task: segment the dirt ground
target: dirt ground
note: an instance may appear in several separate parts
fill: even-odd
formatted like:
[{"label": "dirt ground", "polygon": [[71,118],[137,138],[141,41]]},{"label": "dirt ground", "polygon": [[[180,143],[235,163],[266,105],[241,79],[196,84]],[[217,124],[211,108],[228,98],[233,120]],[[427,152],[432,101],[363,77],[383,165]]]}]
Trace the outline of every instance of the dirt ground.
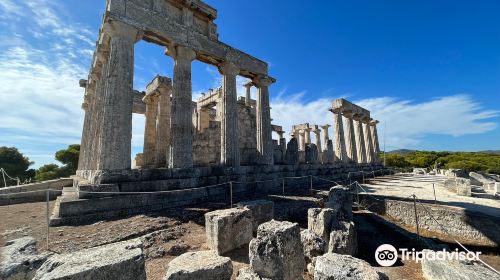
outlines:
[{"label": "dirt ground", "polygon": [[[168,263],[177,256],[188,251],[208,250],[205,240],[204,213],[222,207],[216,204],[208,204],[197,207],[169,210],[115,220],[103,221],[87,225],[55,227],[50,228],[48,250],[57,253],[72,252],[83,249],[139,237],[143,237],[145,250],[147,278],[153,280],[163,279]],[[37,239],[39,250],[43,251],[47,250],[46,203],[30,203],[0,207],[0,247],[7,240],[13,239],[24,236],[31,236]],[[357,257],[364,259],[376,267],[373,257],[376,248],[380,242],[387,242],[393,244],[408,244],[409,240],[392,232],[387,228],[379,224],[364,213],[355,213],[355,220],[358,230],[359,253]],[[321,204],[319,200],[314,198],[297,196],[291,197],[284,197],[275,196],[269,198],[275,201],[275,216],[277,220],[287,220],[297,222],[303,228],[307,228],[307,209]],[[420,264],[410,262],[400,263],[396,266],[388,268],[377,268],[388,275],[390,279],[423,279]],[[233,280],[239,269],[248,265],[248,245],[227,254],[233,262]],[[484,258],[494,262],[496,267],[500,269],[500,258],[496,256],[489,256]],[[305,280],[312,279],[309,275],[305,274]]]}]

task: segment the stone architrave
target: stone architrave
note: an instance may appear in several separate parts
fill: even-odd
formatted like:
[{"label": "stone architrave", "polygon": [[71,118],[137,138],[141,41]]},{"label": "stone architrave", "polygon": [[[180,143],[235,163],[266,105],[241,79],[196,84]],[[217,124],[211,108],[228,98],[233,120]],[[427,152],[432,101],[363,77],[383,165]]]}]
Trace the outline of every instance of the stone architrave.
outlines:
[{"label": "stone architrave", "polygon": [[373,145],[374,154],[373,156],[376,162],[378,159],[380,152],[380,147],[379,142],[377,128],[377,124],[380,122],[377,120],[375,120],[370,123],[371,127],[371,134]]},{"label": "stone architrave", "polygon": [[254,85],[258,88],[257,94],[256,107],[256,118],[257,150],[259,151],[261,158],[261,163],[265,165],[273,165],[273,155],[271,120],[270,114],[269,95],[269,86],[274,82],[271,78],[267,77],[263,77],[259,76],[253,80]]},{"label": "stone architrave", "polygon": [[117,21],[106,22],[103,26],[103,30],[109,37],[109,56],[107,62],[107,69],[102,78],[103,96],[101,101],[103,106],[99,137],[99,154],[97,158],[97,170],[126,170],[131,168],[131,149],[132,127],[133,92],[134,54],[134,46],[139,38],[140,32],[135,28],[127,24]]},{"label": "stone architrave", "polygon": [[357,160],[358,158],[358,163],[366,163],[366,150],[364,136],[363,129],[362,116],[358,114],[354,114],[353,118],[354,118],[356,126],[356,134],[355,132],[356,137],[357,153],[358,153]]},{"label": "stone architrave", "polygon": [[189,168],[193,166],[192,151],[192,113],[191,109],[192,99],[191,62],[196,58],[196,54],[192,49],[178,45],[178,46],[169,47],[167,54],[171,55],[175,60],[173,75],[173,85],[171,115],[171,132],[172,138],[170,150],[169,168]]},{"label": "stone architrave", "polygon": [[351,162],[358,162],[357,157],[356,141],[355,137],[353,119],[353,115],[352,111],[347,110],[343,112],[343,116],[346,118],[347,122],[346,121],[347,129],[345,138],[346,142],[346,145],[347,155]]},{"label": "stone architrave", "polygon": [[169,159],[170,148],[172,137],[170,128],[171,120],[171,96],[172,92],[171,79],[164,77],[157,77],[156,79],[160,80],[161,85],[158,88],[157,92],[159,96],[158,107],[157,121],[156,126],[157,134],[156,161],[156,167],[167,167],[167,163]]},{"label": "stone architrave", "polygon": [[366,162],[370,164],[373,163],[373,149],[371,135],[371,131],[370,126],[371,118],[365,118],[361,121],[363,122],[364,132],[364,139],[366,150]]},{"label": "stone architrave", "polygon": [[332,111],[334,115],[334,122],[335,144],[335,154],[338,160],[342,162],[347,162],[348,160],[344,135],[344,131],[342,117],[340,109],[333,109]]},{"label": "stone architrave", "polygon": [[320,127],[323,131],[323,138],[324,150],[328,149],[327,148],[327,144],[330,139],[329,136],[329,127],[331,127],[331,125],[327,124]]},{"label": "stone architrave", "polygon": [[236,77],[239,73],[239,69],[232,63],[223,63],[219,69],[219,70],[223,76],[223,91],[220,105],[222,113],[221,126],[221,159],[220,163],[223,165],[236,167],[240,165],[240,157],[238,131],[237,93],[236,82]]},{"label": "stone architrave", "polygon": [[146,104],[145,121],[144,141],[142,161],[142,167],[151,167],[155,165],[156,159],[157,137],[157,127],[158,99],[160,98],[153,93],[147,95],[143,98],[143,102]]}]

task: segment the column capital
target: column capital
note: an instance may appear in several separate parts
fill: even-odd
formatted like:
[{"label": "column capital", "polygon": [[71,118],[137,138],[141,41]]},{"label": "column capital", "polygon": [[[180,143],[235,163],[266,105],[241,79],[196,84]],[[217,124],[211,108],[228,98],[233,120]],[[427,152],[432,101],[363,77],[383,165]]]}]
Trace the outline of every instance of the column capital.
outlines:
[{"label": "column capital", "polygon": [[268,76],[258,76],[253,79],[253,84],[257,86],[258,87],[267,87],[274,83],[275,81],[274,79]]},{"label": "column capital", "polygon": [[149,105],[149,104],[153,104],[157,102],[158,100],[158,96],[154,93],[150,94],[148,94],[144,96],[142,100],[143,100],[143,102]]},{"label": "column capital", "polygon": [[370,123],[371,126],[375,126],[380,122],[377,120],[372,120]]},{"label": "column capital", "polygon": [[366,124],[370,124],[370,123],[373,119],[369,117],[365,117],[361,119],[362,122]]},{"label": "column capital", "polygon": [[343,113],[344,117],[349,118],[349,119],[353,117],[353,112],[350,110],[342,110],[342,115]]},{"label": "column capital", "polygon": [[324,130],[328,130],[329,126],[330,127],[332,126],[328,124],[324,125],[320,125],[320,127]]},{"label": "column capital", "polygon": [[172,45],[168,46],[166,51],[165,54],[170,56],[176,60],[183,60],[191,62],[195,59],[197,55],[195,51],[188,47],[187,47],[180,45]]},{"label": "column capital", "polygon": [[339,108],[331,108],[329,109],[332,113],[337,114],[341,114],[342,112],[343,111]]},{"label": "column capital", "polygon": [[252,81],[247,82],[249,83],[244,84],[244,85],[247,89],[251,89],[254,85]]},{"label": "column capital", "polygon": [[108,20],[110,21],[106,21],[103,25],[102,31],[107,35],[110,37],[115,37],[113,36],[124,38],[128,38],[133,41],[136,42],[140,40],[142,36],[142,31],[134,27],[123,22],[118,21],[114,20]]},{"label": "column capital", "polygon": [[239,74],[240,73],[240,69],[234,64],[230,62],[223,62],[218,68],[220,73],[223,75],[235,76]]},{"label": "column capital", "polygon": [[361,121],[364,117],[362,114],[356,113],[354,114],[353,115],[353,119],[356,121]]}]

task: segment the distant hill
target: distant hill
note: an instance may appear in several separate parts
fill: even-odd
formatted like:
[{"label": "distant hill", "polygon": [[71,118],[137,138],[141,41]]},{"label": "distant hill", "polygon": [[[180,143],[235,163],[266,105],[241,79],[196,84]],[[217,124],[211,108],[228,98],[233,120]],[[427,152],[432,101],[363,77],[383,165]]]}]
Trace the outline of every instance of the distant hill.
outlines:
[{"label": "distant hill", "polygon": [[484,153],[493,154],[500,155],[500,150],[486,150],[485,151],[481,151],[479,152]]},{"label": "distant hill", "polygon": [[395,150],[387,152],[389,154],[397,154],[404,155],[416,152],[417,150],[401,149],[397,149],[399,150]]}]

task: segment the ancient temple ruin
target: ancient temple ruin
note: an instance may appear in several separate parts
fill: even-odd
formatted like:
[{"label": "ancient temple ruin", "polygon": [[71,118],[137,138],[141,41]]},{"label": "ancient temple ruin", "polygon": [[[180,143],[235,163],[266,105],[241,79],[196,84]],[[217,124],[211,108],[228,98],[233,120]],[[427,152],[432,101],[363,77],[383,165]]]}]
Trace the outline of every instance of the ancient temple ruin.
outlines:
[{"label": "ancient temple ruin", "polygon": [[[330,139],[328,131],[330,124],[299,124],[292,127],[289,142],[285,137],[285,128],[277,124],[272,124],[269,100],[269,86],[277,81],[268,74],[268,64],[219,41],[216,24],[217,10],[198,0],[108,0],[88,78],[80,83],[85,89],[83,107],[85,114],[79,164],[73,188],[60,198],[52,218],[54,224],[70,221],[82,216],[91,216],[103,211],[109,216],[149,209],[184,205],[210,197],[213,191],[199,188],[233,181],[246,182],[239,185],[239,191],[260,193],[263,188],[280,186],[279,178],[289,176],[320,175],[332,179],[345,178],[349,172],[372,169],[379,164],[378,159],[379,148],[376,124],[370,117],[370,112],[343,99],[335,100],[332,105],[334,138]],[[155,76],[143,93],[133,89],[134,46],[140,39],[166,47],[165,54],[174,58],[173,77]],[[195,60],[217,66],[222,77],[222,87],[210,90],[193,102],[191,83],[191,63]],[[134,169],[131,158],[132,117],[133,113],[145,115],[144,151],[136,157]],[[248,78],[246,96],[238,98],[236,79],[238,75]],[[170,197],[158,196],[154,192],[178,191]],[[257,88],[256,101],[250,98],[251,87]],[[149,192],[142,195],[123,195],[129,192]],[[226,192],[227,186],[222,186],[218,194]],[[315,142],[311,143],[311,133],[315,133]],[[266,184],[251,183],[266,179]],[[272,139],[273,132],[279,137],[276,141]]]}]

